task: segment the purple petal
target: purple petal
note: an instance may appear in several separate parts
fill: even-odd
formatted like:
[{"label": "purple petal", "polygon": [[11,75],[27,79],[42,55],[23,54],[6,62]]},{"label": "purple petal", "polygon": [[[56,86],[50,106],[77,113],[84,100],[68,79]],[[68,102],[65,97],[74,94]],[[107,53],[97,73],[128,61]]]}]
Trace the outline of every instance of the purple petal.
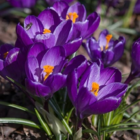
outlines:
[{"label": "purple petal", "polygon": [[40,75],[39,69],[39,65],[37,59],[34,57],[29,57],[27,60],[25,67],[27,78],[32,79],[30,80],[37,81],[38,83]]},{"label": "purple petal", "polygon": [[107,40],[106,41],[106,37],[109,33],[108,30],[104,29],[106,30],[104,30],[100,33],[98,43],[99,41],[99,46],[103,46],[101,47],[106,46]]},{"label": "purple petal", "polygon": [[79,92],[75,101],[76,111],[77,109],[80,114],[84,109],[85,108],[90,105],[97,101],[97,100],[94,94],[91,93],[87,88],[83,87],[82,87]]},{"label": "purple petal", "polygon": [[45,54],[42,59],[41,66],[42,69],[45,65],[55,66],[54,67],[60,64],[60,63],[65,57],[65,52],[63,48],[64,47],[54,47],[50,49],[49,49]]},{"label": "purple petal", "polygon": [[34,39],[35,36],[39,33],[43,33],[43,30],[44,28],[40,20],[36,17],[32,15],[30,15],[26,17],[24,23],[24,28],[26,32],[32,40],[33,39]]},{"label": "purple petal", "polygon": [[62,17],[64,19],[66,19],[66,14],[67,10],[69,7],[67,3],[63,1],[57,1],[59,2],[55,2],[53,6],[54,10],[57,11],[58,15]]},{"label": "purple petal", "polygon": [[77,55],[79,56],[74,57],[68,64],[66,68],[63,73],[66,74],[68,74],[74,70],[77,72],[78,78],[79,78],[86,69],[87,67],[87,62],[86,58],[82,55]]},{"label": "purple petal", "polygon": [[39,42],[43,43],[46,47],[46,49],[51,48],[56,45],[54,44],[56,43],[55,40],[55,36],[51,33],[47,33],[45,34],[37,34],[35,38],[35,42]]},{"label": "purple petal", "polygon": [[[86,20],[82,22],[77,22],[73,24],[73,39],[81,37],[84,37],[85,33],[86,30],[87,32],[88,28],[88,20]],[[84,33],[83,31],[84,28]]]},{"label": "purple petal", "polygon": [[4,65],[3,60],[0,59],[0,72],[4,67]]},{"label": "purple petal", "polygon": [[83,75],[81,79],[80,86],[80,88],[85,87],[89,88],[87,89],[90,90],[92,89],[92,84],[93,82],[97,82],[97,84],[100,77],[100,67],[96,64],[98,63],[94,63],[88,68],[87,69]]},{"label": "purple petal", "polygon": [[123,37],[119,37],[118,42],[114,47],[114,51],[115,53],[113,61],[113,63],[119,60],[123,54],[125,45],[125,38]]},{"label": "purple petal", "polygon": [[68,13],[72,13],[76,12],[78,16],[79,17],[75,20],[77,21],[84,21],[86,17],[86,10],[84,6],[85,5],[83,5],[78,2],[76,2],[76,3],[70,6],[67,12],[68,15]]},{"label": "purple petal", "polygon": [[88,30],[84,32],[86,33],[84,34],[83,38],[88,38],[92,33],[93,35],[93,33],[98,27],[100,22],[100,18],[98,14],[95,12],[91,14],[87,17],[88,23]]},{"label": "purple petal", "polygon": [[31,56],[37,57],[41,52],[45,50],[45,45],[41,43],[35,43],[30,49],[28,53],[28,57],[33,57]]},{"label": "purple petal", "polygon": [[17,60],[19,52],[20,49],[18,48],[14,48],[10,50],[5,59],[6,66],[7,65],[8,65],[12,63]]},{"label": "purple petal", "polygon": [[66,43],[71,39],[72,35],[72,21],[70,20],[66,20],[68,21],[64,21],[60,23],[57,27],[54,32],[56,39],[56,46],[60,45],[64,45]]},{"label": "purple petal", "polygon": [[110,83],[117,82],[121,82],[121,73],[118,69],[109,67],[110,68],[101,69],[99,83],[100,87],[102,85],[106,85]]},{"label": "purple petal", "polygon": [[76,39],[70,42],[65,44],[63,47],[65,48],[66,56],[68,56],[72,54],[78,50],[82,42],[82,38],[77,38],[79,39]]},{"label": "purple petal", "polygon": [[[87,49],[85,49],[89,51],[87,52],[91,55],[88,55],[92,58],[91,59],[93,62],[97,60],[97,59],[101,59],[101,52],[102,54],[101,49],[99,45],[95,40],[94,38],[90,38],[87,42],[85,46]],[[88,47],[90,48],[87,48]]]},{"label": "purple petal", "polygon": [[26,79],[25,82],[26,88],[29,93],[39,96],[45,96],[46,98],[50,98],[51,95],[50,94],[51,91],[49,87],[42,84],[38,82],[34,82],[28,79]]},{"label": "purple petal", "polygon": [[[16,34],[17,32],[19,46],[16,46],[22,49],[20,50],[25,49],[27,52],[29,48],[29,45],[30,47],[33,43],[33,42],[27,34],[21,25],[18,24],[16,28]],[[20,47],[20,44],[25,47],[25,48]]]},{"label": "purple petal", "polygon": [[103,59],[102,60],[106,67],[112,64],[112,61],[114,57],[115,53],[114,51],[107,50],[105,54],[104,55]]},{"label": "purple petal", "polygon": [[42,23],[45,29],[50,29],[52,33],[56,27],[60,22],[60,19],[58,15],[54,10],[50,9],[46,9],[40,13],[38,17],[39,19]]},{"label": "purple petal", "polygon": [[67,78],[67,85],[68,95],[70,99],[73,104],[74,105],[75,105],[75,101],[77,97],[77,87],[78,77],[76,72],[74,71],[70,73]]},{"label": "purple petal", "polygon": [[127,90],[127,85],[126,84],[118,83],[111,83],[105,86],[100,90],[99,90],[98,94],[97,99],[100,100],[110,97],[110,96],[119,97],[123,96],[123,95]]},{"label": "purple petal", "polygon": [[11,78],[17,82],[21,83],[22,79],[23,81],[22,76],[22,72],[19,66],[18,65],[18,64],[15,60],[14,62],[4,67],[4,70],[3,68],[2,72],[5,78],[7,76]]},{"label": "purple petal", "polygon": [[9,44],[5,44],[1,46],[0,47],[0,59],[4,60],[2,59],[4,59],[4,55],[5,53],[11,51],[9,50],[13,49],[13,46]]},{"label": "purple petal", "polygon": [[44,82],[44,85],[48,86],[51,90],[51,92],[49,93],[53,94],[54,93],[63,87],[64,87],[64,86],[66,83],[66,76],[61,74],[62,73],[57,73],[59,74],[53,74],[48,77]]},{"label": "purple petal", "polygon": [[110,97],[108,98],[106,98],[102,100],[96,102],[86,108],[83,112],[84,115],[87,116],[94,114],[102,114],[107,113],[114,110],[120,105],[121,99],[122,98]]}]

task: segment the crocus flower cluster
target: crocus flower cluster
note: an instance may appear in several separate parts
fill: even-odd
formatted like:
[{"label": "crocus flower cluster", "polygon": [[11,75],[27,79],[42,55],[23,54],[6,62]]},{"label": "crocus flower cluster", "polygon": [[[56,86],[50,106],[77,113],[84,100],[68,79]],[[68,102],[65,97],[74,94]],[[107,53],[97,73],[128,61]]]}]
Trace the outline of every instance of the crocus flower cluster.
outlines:
[{"label": "crocus flower cluster", "polygon": [[[68,95],[76,110],[76,114],[78,118],[82,119],[92,114],[102,114],[116,109],[120,103],[123,95],[127,89],[127,85],[122,83],[121,82],[121,75],[120,71],[114,68],[103,68],[110,66],[120,58],[124,49],[125,40],[122,36],[117,40],[113,40],[111,35],[107,30],[103,30],[100,35],[98,41],[97,41],[91,36],[98,27],[99,26],[100,18],[98,14],[94,12],[87,17],[85,7],[78,2],[70,6],[65,1],[55,2],[52,7],[46,9],[39,14],[38,17],[29,14],[25,19],[23,28],[19,23],[16,28],[17,38],[15,46],[7,45],[0,46],[0,73],[3,77],[7,76],[26,87],[27,92],[39,97],[43,97],[48,100],[59,90],[64,87],[67,87]],[[72,58],[72,54],[76,52],[84,40],[88,40],[83,45],[86,49],[92,61],[88,61],[83,55],[79,55]]]}]

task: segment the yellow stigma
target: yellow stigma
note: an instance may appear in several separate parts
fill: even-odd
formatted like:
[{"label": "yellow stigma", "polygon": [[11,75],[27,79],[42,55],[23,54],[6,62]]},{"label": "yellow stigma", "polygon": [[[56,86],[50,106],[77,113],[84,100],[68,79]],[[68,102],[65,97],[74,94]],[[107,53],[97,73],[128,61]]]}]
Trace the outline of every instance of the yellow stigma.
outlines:
[{"label": "yellow stigma", "polygon": [[51,30],[47,29],[44,29],[43,32],[43,34],[50,33],[51,33]]},{"label": "yellow stigma", "polygon": [[4,60],[6,58],[9,52],[7,52],[3,54]]},{"label": "yellow stigma", "polygon": [[112,37],[111,33],[110,35],[109,33],[106,37],[106,41],[108,41],[106,43],[105,50],[107,50],[109,46],[109,43]]},{"label": "yellow stigma", "polygon": [[68,19],[72,20],[73,23],[75,23],[77,18],[79,17],[77,13],[75,12],[71,13],[68,13],[66,16],[66,20],[70,20]]},{"label": "yellow stigma", "polygon": [[48,77],[53,71],[54,67],[49,65],[46,65],[42,68],[44,68],[44,71],[46,74],[44,78],[44,82]]},{"label": "yellow stigma", "polygon": [[99,86],[99,84],[95,82],[92,82],[92,88],[91,92],[93,92],[95,96],[98,96]]}]

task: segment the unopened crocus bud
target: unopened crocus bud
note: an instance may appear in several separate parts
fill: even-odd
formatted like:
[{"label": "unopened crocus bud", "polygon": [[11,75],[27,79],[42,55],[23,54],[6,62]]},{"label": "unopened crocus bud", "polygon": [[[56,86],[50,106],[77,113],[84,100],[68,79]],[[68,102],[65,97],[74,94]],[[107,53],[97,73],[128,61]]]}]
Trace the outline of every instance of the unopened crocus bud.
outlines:
[{"label": "unopened crocus bud", "polygon": [[131,56],[132,62],[130,75],[129,76],[125,82],[125,83],[129,84],[128,83],[135,78],[140,77],[140,38],[136,41],[135,41],[132,47]]}]

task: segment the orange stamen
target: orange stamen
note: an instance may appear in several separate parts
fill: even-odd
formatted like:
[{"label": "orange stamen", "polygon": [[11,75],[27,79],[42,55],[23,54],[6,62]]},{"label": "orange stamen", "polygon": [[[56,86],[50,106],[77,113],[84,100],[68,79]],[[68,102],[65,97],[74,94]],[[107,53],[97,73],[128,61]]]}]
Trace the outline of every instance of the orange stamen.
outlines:
[{"label": "orange stamen", "polygon": [[112,37],[111,33],[110,35],[109,33],[106,37],[106,41],[108,41],[106,43],[105,50],[107,50],[109,46],[109,43]]},{"label": "orange stamen", "polygon": [[77,13],[75,12],[71,13],[68,13],[66,16],[66,20],[70,20],[68,19],[72,20],[73,23],[75,23],[77,18],[79,17]]},{"label": "orange stamen", "polygon": [[4,60],[6,58],[9,52],[7,52],[3,54]]},{"label": "orange stamen", "polygon": [[98,96],[99,86],[99,84],[95,82],[92,82],[92,88],[91,92],[93,92],[95,96]]},{"label": "orange stamen", "polygon": [[46,72],[46,74],[44,78],[44,82],[53,71],[54,67],[49,65],[46,65],[42,68],[44,68],[44,72]]},{"label": "orange stamen", "polygon": [[44,29],[43,34],[50,33],[51,33],[51,30],[47,29]]}]

